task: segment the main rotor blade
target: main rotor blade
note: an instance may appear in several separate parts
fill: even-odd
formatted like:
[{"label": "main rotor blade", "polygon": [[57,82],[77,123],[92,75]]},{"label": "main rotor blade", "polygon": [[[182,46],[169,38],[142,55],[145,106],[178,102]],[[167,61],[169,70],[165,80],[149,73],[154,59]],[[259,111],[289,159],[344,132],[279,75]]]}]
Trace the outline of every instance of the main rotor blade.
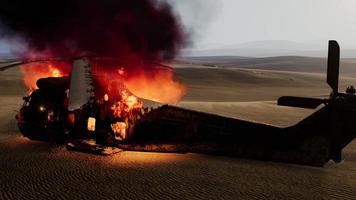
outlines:
[{"label": "main rotor blade", "polygon": [[87,59],[81,59],[74,61],[73,66],[73,67],[70,78],[69,101],[68,105],[68,109],[69,111],[73,111],[79,109],[84,105],[93,101],[94,95],[94,89],[90,63]]},{"label": "main rotor blade", "polygon": [[283,96],[277,100],[278,105],[285,106],[296,107],[303,108],[314,109],[321,105],[322,104],[327,103],[328,100],[326,99],[313,98],[303,97],[284,96]]},{"label": "main rotor blade", "polygon": [[19,66],[23,64],[23,62],[21,61],[17,61],[13,62],[9,62],[5,63],[7,62],[0,63],[0,71],[3,71],[13,67]]},{"label": "main rotor blade", "polygon": [[329,41],[328,59],[327,70],[327,82],[332,89],[333,90],[333,94],[337,94],[338,92],[339,74],[339,70],[340,52],[340,48],[337,42],[333,40]]}]

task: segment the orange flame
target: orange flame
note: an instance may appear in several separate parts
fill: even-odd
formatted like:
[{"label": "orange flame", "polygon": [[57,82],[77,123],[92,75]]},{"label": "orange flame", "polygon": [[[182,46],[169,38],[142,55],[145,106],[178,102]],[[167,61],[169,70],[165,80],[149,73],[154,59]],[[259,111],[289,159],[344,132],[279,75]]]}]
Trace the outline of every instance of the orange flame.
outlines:
[{"label": "orange flame", "polygon": [[23,75],[23,78],[24,82],[28,89],[28,94],[31,94],[37,87],[36,83],[38,79],[42,78],[51,77],[60,77],[68,75],[68,70],[65,69],[70,67],[65,63],[44,62],[40,63],[32,63],[20,66],[20,70]]},{"label": "orange flame", "polygon": [[116,122],[118,123],[111,124],[111,127],[114,133],[115,137],[115,139],[120,140],[124,140],[126,137],[126,132],[127,126],[125,122]]},{"label": "orange flame", "polygon": [[111,99],[112,104],[111,108],[113,116],[118,120],[116,123],[111,124],[111,128],[114,133],[115,139],[120,140],[124,140],[126,139],[130,129],[132,128],[143,113],[143,104],[140,99],[127,90],[123,80],[125,73],[124,68],[120,68],[117,75],[115,77],[108,79],[106,75],[101,77],[106,77],[103,81],[108,83],[107,93],[104,94],[104,101]]},{"label": "orange flame", "polygon": [[[105,78],[104,81],[108,87],[109,94],[114,97],[117,101],[112,104],[111,109],[113,112],[113,116],[118,119],[120,124],[112,125],[112,129],[115,133],[120,135],[121,140],[126,139],[128,133],[131,129],[144,113],[144,107],[142,102],[138,97],[164,103],[177,103],[186,92],[186,86],[173,79],[173,71],[165,69],[152,69],[147,70],[141,69],[130,70],[127,74],[123,67],[122,67],[117,71],[117,75],[111,78]],[[125,129],[125,133],[123,135],[123,130],[120,129]],[[107,74],[101,77],[110,76]]]},{"label": "orange flame", "polygon": [[170,103],[174,104],[180,101],[182,97],[186,94],[187,88],[186,86],[177,81],[173,77],[173,72],[170,70],[157,70],[148,72],[143,70],[135,71],[135,74],[128,77],[124,80],[125,85],[128,89],[130,91],[138,97],[159,102],[164,103]]},{"label": "orange flame", "polygon": [[111,127],[117,140],[125,140],[127,137],[127,132],[134,126],[138,119],[142,116],[143,112],[143,105],[141,101],[136,97],[132,95],[129,95],[125,97],[126,94],[122,93],[124,98],[120,101],[116,102],[112,105],[111,109],[113,112],[113,116],[119,120],[119,122],[112,124],[111,123]]},{"label": "orange flame", "polygon": [[111,108],[113,111],[113,115],[118,118],[125,118],[130,117],[131,112],[135,110],[139,110],[143,108],[143,104],[142,103],[138,98],[133,95],[129,95],[127,91],[125,91],[125,90],[121,92],[121,98],[123,98],[119,101],[114,103]]},{"label": "orange flame", "polygon": [[[139,98],[143,98],[163,103],[177,103],[186,93],[186,86],[175,80],[174,81],[173,71],[165,69],[139,69],[135,68],[126,72],[124,68],[120,67],[114,74],[101,69],[94,73],[96,79],[102,90],[98,90],[97,97],[102,99],[97,101],[108,102],[111,104],[112,115],[116,118],[116,122],[111,124],[111,128],[114,133],[117,140],[125,140],[136,123],[144,113],[143,104]],[[24,77],[24,82],[28,88],[30,93],[37,88],[36,83],[38,79],[48,77],[59,77],[68,75],[71,67],[70,63],[50,62],[42,62],[23,65],[20,69]],[[88,119],[88,125],[87,129],[92,131],[95,130],[95,119]],[[71,122],[74,123],[74,116],[68,116]]]}]

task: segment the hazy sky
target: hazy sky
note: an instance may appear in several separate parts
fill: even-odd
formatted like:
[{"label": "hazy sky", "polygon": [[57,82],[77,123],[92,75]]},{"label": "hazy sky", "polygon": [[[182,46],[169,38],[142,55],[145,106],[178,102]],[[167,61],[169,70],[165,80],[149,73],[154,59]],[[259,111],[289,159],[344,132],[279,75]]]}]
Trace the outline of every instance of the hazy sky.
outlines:
[{"label": "hazy sky", "polygon": [[172,0],[186,25],[194,29],[196,35],[193,39],[196,44],[232,44],[263,40],[289,40],[299,42],[313,42],[326,41],[330,39],[337,39],[341,44],[356,45],[356,0],[176,0]]},{"label": "hazy sky", "polygon": [[[337,39],[342,46],[356,46],[356,0],[165,0],[172,3],[190,32],[194,33],[192,39],[196,46],[205,46],[202,44],[234,44],[252,41],[269,40],[289,40],[299,42],[325,42],[330,39]],[[8,48],[0,44],[0,51],[4,51]]]}]

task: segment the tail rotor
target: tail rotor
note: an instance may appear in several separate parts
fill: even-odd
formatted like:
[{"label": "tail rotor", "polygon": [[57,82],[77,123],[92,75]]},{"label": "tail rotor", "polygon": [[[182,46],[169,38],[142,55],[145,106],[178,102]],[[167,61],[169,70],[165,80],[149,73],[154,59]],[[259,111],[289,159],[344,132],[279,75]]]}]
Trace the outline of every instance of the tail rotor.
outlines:
[{"label": "tail rotor", "polygon": [[[329,86],[330,86],[332,90],[331,97],[334,97],[338,95],[339,74],[340,52],[340,48],[336,40],[330,40],[329,43],[328,55],[327,70],[327,82]],[[321,105],[321,104],[325,104],[329,102],[329,99],[311,98],[305,97],[283,96],[278,99],[277,104],[283,106],[297,107],[304,108],[314,109]]]}]

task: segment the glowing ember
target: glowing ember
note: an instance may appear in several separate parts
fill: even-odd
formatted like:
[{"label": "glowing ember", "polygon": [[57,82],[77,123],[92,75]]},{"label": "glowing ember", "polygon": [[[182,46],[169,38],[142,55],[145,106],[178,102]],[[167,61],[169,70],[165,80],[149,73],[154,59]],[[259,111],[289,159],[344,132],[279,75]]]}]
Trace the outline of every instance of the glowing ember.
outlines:
[{"label": "glowing ember", "polygon": [[104,96],[104,100],[105,102],[109,101],[109,97],[108,94],[105,94]]},{"label": "glowing ember", "polygon": [[68,116],[68,120],[73,126],[75,122],[75,114],[74,113],[70,113]]},{"label": "glowing ember", "polygon": [[88,118],[87,127],[88,131],[95,131],[96,119],[91,117]]},{"label": "glowing ember", "polygon": [[122,67],[118,70],[118,74],[122,76],[125,74],[124,68]]},{"label": "glowing ember", "polygon": [[126,137],[126,132],[127,126],[125,122],[116,122],[118,123],[111,124],[111,127],[114,133],[115,137],[115,139],[120,140],[120,141],[125,139]]}]

